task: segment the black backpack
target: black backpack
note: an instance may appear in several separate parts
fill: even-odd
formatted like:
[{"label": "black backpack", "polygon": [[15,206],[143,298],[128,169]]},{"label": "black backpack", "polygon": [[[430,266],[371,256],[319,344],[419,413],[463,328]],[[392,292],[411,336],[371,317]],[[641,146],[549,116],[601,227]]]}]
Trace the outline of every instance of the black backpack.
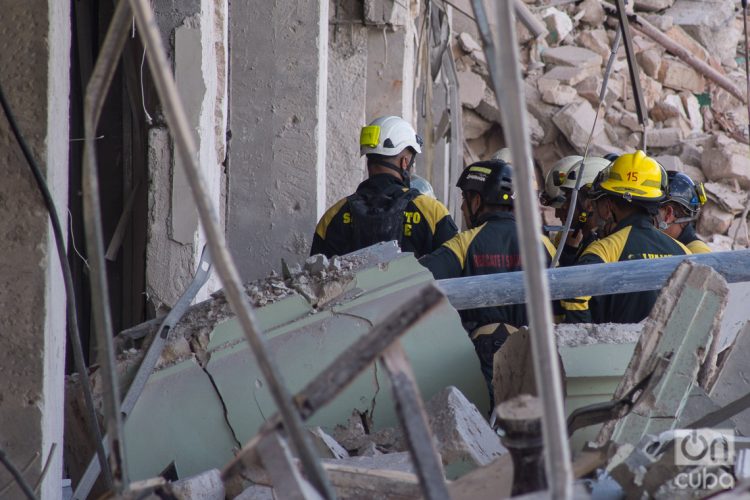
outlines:
[{"label": "black backpack", "polygon": [[403,235],[405,218],[404,212],[409,202],[416,198],[420,193],[413,189],[405,191],[401,186],[392,186],[394,188],[379,192],[355,193],[347,198],[352,219],[353,245],[352,251],[356,250],[382,242],[396,240],[401,244]]}]

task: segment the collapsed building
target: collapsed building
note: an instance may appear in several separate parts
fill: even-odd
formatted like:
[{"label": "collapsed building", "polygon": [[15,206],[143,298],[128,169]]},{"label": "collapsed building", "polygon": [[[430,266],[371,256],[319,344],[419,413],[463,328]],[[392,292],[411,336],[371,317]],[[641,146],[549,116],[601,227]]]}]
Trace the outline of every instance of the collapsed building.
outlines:
[{"label": "collapsed building", "polygon": [[[58,498],[68,481],[77,498],[108,489],[105,473],[128,464],[123,495],[156,492],[181,498],[314,496],[321,476],[340,497],[490,497],[547,488],[542,472],[512,470],[520,447],[499,438],[486,421],[486,397],[470,343],[462,336],[455,303],[432,291],[430,275],[409,256],[391,253],[304,262],[314,225],[326,206],[352,191],[365,175],[355,139],[358,128],[373,116],[395,113],[417,124],[429,147],[417,167],[458,220],[460,200],[452,185],[464,165],[511,144],[493,87],[472,1],[201,2],[152,2],[170,72],[191,133],[207,206],[214,210],[268,348],[314,441],[324,474],[316,476],[274,399],[273,384],[254,358],[224,278],[203,268],[203,246],[215,242],[193,199],[191,171],[153,65],[160,48],[146,42],[144,21],[129,13],[130,30],[121,32],[122,61],[103,106],[99,128],[90,129],[90,84],[106,64],[108,29],[121,11],[98,2],[36,2],[13,5],[0,22],[9,42],[0,52],[6,71],[0,83],[34,156],[41,165],[65,227],[85,351],[90,370],[65,377],[65,293],[49,217],[9,126],[2,122],[7,175],[1,194],[8,207],[3,322],[9,348],[2,362],[7,378],[0,402],[0,449],[43,498]],[[590,154],[630,151],[644,142],[664,165],[705,181],[710,198],[697,228],[718,251],[747,246],[748,134],[740,37],[741,13],[733,1],[715,1],[710,10],[689,0],[639,1],[629,17],[649,121],[641,123],[624,53],[616,57],[603,107],[598,95],[617,24],[611,4],[588,0],[581,2],[514,2],[531,141],[540,180],[557,158],[591,147]],[[602,488],[613,481],[628,495],[674,496],[673,444],[679,436],[663,433],[700,423],[747,433],[745,420],[717,409],[744,397],[742,358],[747,349],[746,278],[736,269],[718,274],[700,266],[676,266],[651,317],[643,325],[557,327],[554,335],[564,374],[574,474]],[[496,415],[511,437],[515,425],[544,421],[536,395],[529,339],[535,332],[525,332],[496,359],[514,381],[497,384],[509,405]],[[112,306],[110,330],[117,331],[115,379],[124,398],[122,445],[95,485],[101,465],[82,380],[90,380],[102,431],[110,431],[112,389],[97,309],[103,295]],[[96,149],[106,265],[100,268],[86,232],[87,149]],[[399,334],[361,358],[348,381],[333,383],[344,356],[364,352],[371,335],[385,331]],[[23,487],[2,470],[0,496],[19,497]],[[427,308],[406,325],[398,322],[402,302]],[[203,270],[205,281],[181,303],[194,275]],[[739,460],[730,473],[736,485],[748,477]],[[152,369],[137,375],[158,344]],[[683,50],[650,35],[654,28]],[[103,270],[111,288],[96,288]],[[311,391],[328,383],[325,399]],[[664,439],[653,454],[654,434]],[[21,282],[28,293],[12,294]]]}]

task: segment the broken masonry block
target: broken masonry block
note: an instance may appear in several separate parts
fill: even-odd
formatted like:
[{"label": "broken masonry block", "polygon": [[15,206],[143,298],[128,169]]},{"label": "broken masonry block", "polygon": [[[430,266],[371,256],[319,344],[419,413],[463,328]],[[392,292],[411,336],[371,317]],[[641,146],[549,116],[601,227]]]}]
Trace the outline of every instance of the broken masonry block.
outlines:
[{"label": "broken masonry block", "polygon": [[444,464],[448,464],[467,461],[479,466],[488,464],[507,451],[501,444],[498,436],[490,427],[479,411],[457,388],[451,386],[444,389],[433,397],[426,405],[426,409],[429,416],[431,428],[438,443],[438,448]]},{"label": "broken masonry block", "polygon": [[212,469],[201,473],[175,482],[170,484],[171,491],[175,498],[179,500],[224,500],[225,496],[225,490],[219,469]]}]

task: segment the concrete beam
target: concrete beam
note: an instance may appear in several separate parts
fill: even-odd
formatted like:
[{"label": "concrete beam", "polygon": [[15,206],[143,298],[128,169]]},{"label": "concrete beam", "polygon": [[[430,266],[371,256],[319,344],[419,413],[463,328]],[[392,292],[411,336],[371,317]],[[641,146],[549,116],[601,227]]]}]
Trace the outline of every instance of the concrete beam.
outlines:
[{"label": "concrete beam", "polygon": [[231,47],[232,141],[229,158],[227,233],[230,248],[244,280],[267,275],[270,268],[278,268],[280,259],[295,260],[308,253],[315,225],[325,208],[326,173],[325,169],[327,93],[328,14],[329,2],[284,0],[275,2],[264,0],[232,2],[230,19]]},{"label": "concrete beam", "polygon": [[[36,483],[53,446],[57,451],[51,455],[50,468],[38,492],[42,498],[57,498],[61,495],[65,345],[65,296],[61,272],[47,213],[27,165],[3,115],[0,119],[0,151],[4,152],[1,163],[0,204],[4,210],[0,228],[0,339],[4,347],[0,353],[3,381],[0,387],[0,446],[32,486]],[[46,178],[60,214],[66,214],[68,177],[70,26],[70,4],[53,0],[31,0],[4,5],[0,26],[4,47],[0,51],[1,83],[21,129]],[[4,468],[0,468],[0,497],[19,498],[24,496],[16,486],[8,486],[13,480]]]}]

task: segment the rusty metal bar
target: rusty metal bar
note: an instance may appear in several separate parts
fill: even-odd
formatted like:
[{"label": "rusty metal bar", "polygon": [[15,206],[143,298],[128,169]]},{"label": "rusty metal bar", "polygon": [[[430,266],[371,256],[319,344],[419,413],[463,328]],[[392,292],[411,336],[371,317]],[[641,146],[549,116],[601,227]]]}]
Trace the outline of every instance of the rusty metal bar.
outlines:
[{"label": "rusty metal bar", "polygon": [[[82,175],[83,209],[87,250],[90,264],[91,296],[95,330],[104,385],[103,393],[105,426],[109,437],[110,463],[115,493],[120,494],[128,483],[127,465],[125,457],[122,422],[120,411],[120,394],[117,378],[105,260],[99,191],[95,140],[97,126],[106,96],[126,41],[131,17],[127,2],[121,0],[116,7],[110,27],[106,35],[86,90],[84,102],[84,133],[85,139]],[[86,377],[87,373],[81,373],[80,377]]]},{"label": "rusty metal bar", "polygon": [[445,481],[441,457],[436,449],[422,401],[411,366],[401,345],[400,341],[396,340],[393,344],[384,351],[381,357],[381,361],[390,379],[398,419],[404,431],[404,436],[424,495],[427,500],[450,499]]}]

